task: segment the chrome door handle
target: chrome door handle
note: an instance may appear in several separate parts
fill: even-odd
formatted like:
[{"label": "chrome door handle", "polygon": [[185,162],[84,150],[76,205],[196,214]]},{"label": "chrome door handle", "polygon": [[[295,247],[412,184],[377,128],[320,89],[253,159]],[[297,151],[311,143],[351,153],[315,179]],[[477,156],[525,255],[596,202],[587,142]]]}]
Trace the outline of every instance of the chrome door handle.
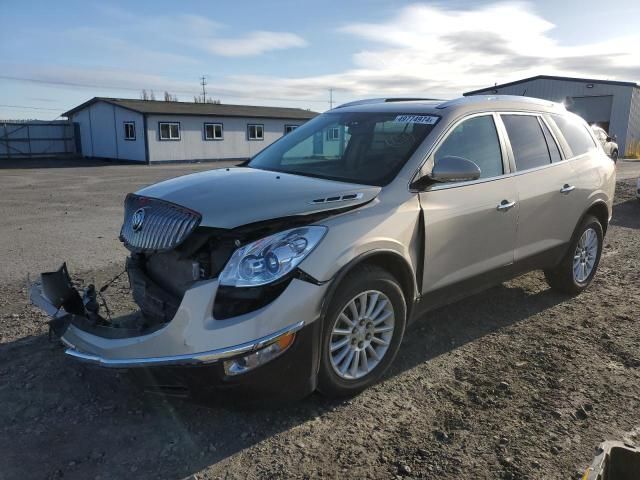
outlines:
[{"label": "chrome door handle", "polygon": [[510,202],[507,200],[503,200],[497,207],[498,212],[499,211],[506,211],[512,208],[516,205],[515,201]]},{"label": "chrome door handle", "polygon": [[560,189],[560,193],[564,194],[568,194],[574,190],[575,188],[575,186],[567,184],[564,184],[562,188]]}]

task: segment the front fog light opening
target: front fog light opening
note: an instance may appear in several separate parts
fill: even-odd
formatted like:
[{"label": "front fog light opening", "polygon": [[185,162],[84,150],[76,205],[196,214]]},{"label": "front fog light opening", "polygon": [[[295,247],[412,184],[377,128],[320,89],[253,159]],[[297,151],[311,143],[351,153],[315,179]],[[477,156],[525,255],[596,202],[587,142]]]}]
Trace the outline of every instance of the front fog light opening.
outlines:
[{"label": "front fog light opening", "polygon": [[245,356],[230,360],[224,362],[224,370],[226,375],[231,376],[242,374],[252,370],[274,359],[284,353],[291,345],[295,338],[295,333],[289,333],[278,338],[276,341],[261,349],[253,352]]}]

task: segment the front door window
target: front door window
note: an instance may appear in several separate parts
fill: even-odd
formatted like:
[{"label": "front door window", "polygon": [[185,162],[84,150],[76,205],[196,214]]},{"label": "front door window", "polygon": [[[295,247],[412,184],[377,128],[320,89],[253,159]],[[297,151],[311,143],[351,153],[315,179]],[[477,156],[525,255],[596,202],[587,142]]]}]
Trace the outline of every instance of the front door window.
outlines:
[{"label": "front door window", "polygon": [[502,175],[504,171],[499,139],[492,115],[483,115],[466,120],[456,126],[435,153],[434,158],[435,164],[440,159],[446,156],[457,156],[473,161],[480,169],[481,173],[480,178],[488,178]]}]

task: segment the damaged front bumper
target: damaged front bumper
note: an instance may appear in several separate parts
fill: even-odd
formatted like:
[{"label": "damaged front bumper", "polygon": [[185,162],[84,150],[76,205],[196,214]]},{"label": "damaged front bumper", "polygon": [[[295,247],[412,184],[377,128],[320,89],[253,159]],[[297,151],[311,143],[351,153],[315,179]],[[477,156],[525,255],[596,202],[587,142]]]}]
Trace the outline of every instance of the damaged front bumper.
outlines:
[{"label": "damaged front bumper", "polygon": [[205,365],[254,353],[276,342],[281,338],[296,333],[304,326],[304,322],[301,321],[267,336],[242,344],[198,353],[167,356],[116,359],[85,353],[79,350],[62,336],[61,339],[67,347],[65,353],[70,356],[81,361],[105,367],[124,368],[193,365]]},{"label": "damaged front bumper", "polygon": [[[227,361],[246,358],[252,354],[266,351],[269,347],[286,338],[293,338],[293,343],[300,343],[300,339],[293,336],[318,319],[327,285],[317,285],[294,277],[280,295],[267,305],[255,311],[222,320],[214,318],[214,305],[218,288],[218,279],[197,281],[186,291],[170,321],[143,332],[117,333],[121,329],[96,325],[86,307],[87,300],[72,285],[65,266],[60,271],[44,274],[41,281],[30,286],[31,302],[50,315],[66,348],[65,354],[78,360],[105,367],[124,368],[224,364],[224,372],[230,376],[242,372],[241,367],[234,372],[227,371]],[[313,359],[301,359],[300,355],[312,355],[309,349],[291,348],[299,353],[296,362],[305,361],[311,367]],[[307,370],[304,375],[311,375],[313,371]],[[108,329],[109,335],[101,334]],[[79,310],[84,302],[84,311]]]}]

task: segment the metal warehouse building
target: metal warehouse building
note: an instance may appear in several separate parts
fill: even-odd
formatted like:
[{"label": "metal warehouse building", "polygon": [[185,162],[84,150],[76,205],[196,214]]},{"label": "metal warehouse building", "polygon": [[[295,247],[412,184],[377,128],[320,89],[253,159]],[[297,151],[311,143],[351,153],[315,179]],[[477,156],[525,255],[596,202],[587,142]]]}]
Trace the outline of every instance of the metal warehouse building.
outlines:
[{"label": "metal warehouse building", "polygon": [[534,97],[564,103],[568,109],[580,115],[590,124],[598,124],[612,135],[616,135],[621,157],[627,151],[639,148],[640,138],[640,88],[636,83],[628,82],[540,75],[516,81],[464,93],[465,96],[483,94],[504,94]]},{"label": "metal warehouse building", "polygon": [[226,160],[243,160],[251,157],[270,144],[318,113],[302,109],[201,103],[174,102],[96,97],[62,114],[77,125],[80,138],[80,150],[83,156],[89,157],[150,163],[170,161]]}]

